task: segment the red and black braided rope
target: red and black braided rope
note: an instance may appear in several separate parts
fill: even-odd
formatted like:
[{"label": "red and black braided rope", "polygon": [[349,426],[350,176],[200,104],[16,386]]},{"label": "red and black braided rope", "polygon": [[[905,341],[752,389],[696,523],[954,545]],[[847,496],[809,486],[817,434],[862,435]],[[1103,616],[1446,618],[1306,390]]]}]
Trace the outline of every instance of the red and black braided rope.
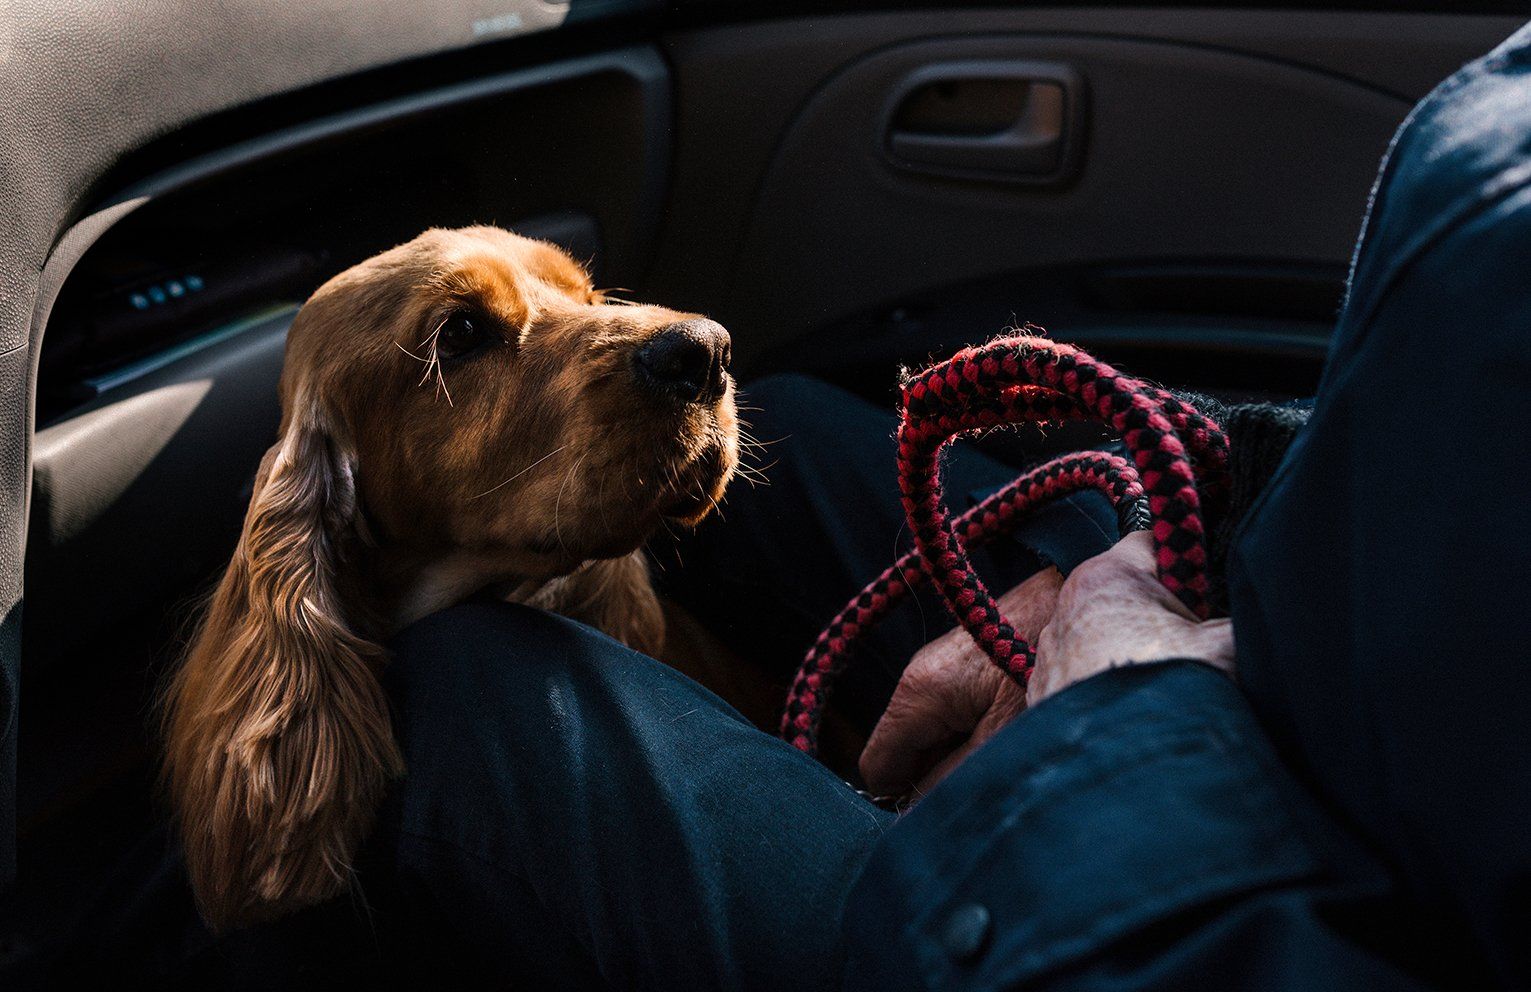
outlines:
[{"label": "red and black braided rope", "polygon": [[[781,734],[798,748],[813,754],[824,703],[833,683],[850,658],[857,638],[921,583],[930,579],[953,615],[994,662],[1024,687],[1036,656],[1001,613],[968,559],[967,550],[1009,532],[1023,515],[1039,504],[1085,489],[1098,489],[1116,507],[1123,532],[1151,527],[1160,581],[1199,617],[1209,613],[1204,497],[1214,504],[1226,498],[1227,439],[1218,425],[1187,403],[1157,387],[1125,375],[1073,347],[1035,336],[1017,336],[962,350],[948,360],[909,377],[902,387],[898,444],[899,488],[916,546],[875,579],[834,618],[807,654],[790,689]],[[1033,469],[954,520],[943,504],[939,467],[942,450],[954,438],[1016,423],[1048,424],[1077,419],[1101,422],[1122,437],[1128,458],[1096,451],[1063,456]]]}]

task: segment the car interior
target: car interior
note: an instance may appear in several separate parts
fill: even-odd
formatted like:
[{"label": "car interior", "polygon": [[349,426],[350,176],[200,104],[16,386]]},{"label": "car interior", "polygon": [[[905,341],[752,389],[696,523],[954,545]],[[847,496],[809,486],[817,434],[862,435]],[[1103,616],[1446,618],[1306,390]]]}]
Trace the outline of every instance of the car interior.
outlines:
[{"label": "car interior", "polygon": [[327,277],[428,227],[491,223],[562,245],[624,296],[708,315],[729,328],[738,380],[784,371],[816,375],[891,408],[899,372],[1026,322],[1163,384],[1227,398],[1300,398],[1314,392],[1377,166],[1408,110],[1443,78],[1517,29],[1519,3],[1458,0],[1377,5],[1276,0],[1257,10],[1228,3],[1171,8],[1143,3],[793,3],[768,0],[446,0],[417,4],[238,2],[198,10],[172,3],[109,11],[75,4],[2,14],[12,106],[0,112],[0,189],[8,201],[0,307],[4,415],[4,695],[13,729],[16,869],[0,939],[0,974],[45,984],[63,968],[130,943],[145,970],[216,952],[188,942],[190,900],[174,877],[156,772],[155,694],[237,536],[258,461],[275,436],[284,334],[301,302]]}]

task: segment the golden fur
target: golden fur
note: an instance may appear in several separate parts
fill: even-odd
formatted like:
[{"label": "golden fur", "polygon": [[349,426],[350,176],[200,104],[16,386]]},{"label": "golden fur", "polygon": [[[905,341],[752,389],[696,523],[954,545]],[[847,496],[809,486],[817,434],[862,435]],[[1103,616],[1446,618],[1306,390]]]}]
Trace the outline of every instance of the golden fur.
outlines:
[{"label": "golden fur", "polygon": [[[715,505],[736,466],[738,445],[732,381],[716,400],[658,410],[633,382],[632,355],[655,332],[693,316],[647,305],[612,305],[563,251],[492,227],[432,231],[343,272],[315,291],[291,327],[280,389],[283,411],[280,438],[262,462],[241,538],[165,701],[166,777],[199,906],[217,928],[269,918],[330,898],[349,885],[351,861],[389,784],[403,769],[377,672],[386,659],[380,641],[405,624],[485,588],[589,622],[644,652],[659,652],[665,624],[639,548],[663,518],[695,524]],[[436,337],[450,317],[466,312],[493,329],[489,344],[458,361],[438,355]]]}]

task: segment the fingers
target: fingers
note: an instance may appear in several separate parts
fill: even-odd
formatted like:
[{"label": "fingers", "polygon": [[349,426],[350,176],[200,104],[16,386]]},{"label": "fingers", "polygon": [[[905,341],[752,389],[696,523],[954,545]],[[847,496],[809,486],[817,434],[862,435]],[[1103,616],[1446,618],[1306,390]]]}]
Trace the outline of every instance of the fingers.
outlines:
[{"label": "fingers", "polygon": [[995,680],[1004,678],[974,647],[963,630],[952,631],[919,651],[906,669],[883,716],[876,725],[858,764],[869,789],[884,794],[902,794],[919,781],[974,729],[992,704],[996,690]]},{"label": "fingers", "polygon": [[1011,623],[1019,636],[1032,644],[1053,613],[1064,579],[1057,568],[1049,566],[1031,576],[1005,595],[1001,596],[997,604],[1001,612]]},{"label": "fingers", "polygon": [[[882,718],[876,726],[860,759],[860,772],[872,791],[893,795],[928,789],[1025,707],[1025,696],[981,651],[960,627],[930,643],[911,659]],[[998,605],[1021,637],[1033,642],[1053,614],[1064,579],[1055,567],[1038,572],[1000,598]]]},{"label": "fingers", "polygon": [[1158,580],[1156,553],[1151,535],[1145,531],[1138,531],[1124,537],[1105,552],[1082,563],[1069,577],[1059,595],[1068,599],[1071,608],[1100,595],[1120,596],[1126,594],[1155,602],[1193,623],[1198,618]]},{"label": "fingers", "polygon": [[1145,530],[1132,532],[1118,541],[1100,557],[1109,557],[1122,563],[1123,567],[1129,567],[1144,571],[1152,571],[1154,567],[1154,552],[1151,534]]},{"label": "fingers", "polygon": [[954,749],[930,768],[914,787],[914,792],[918,796],[929,792],[972,753],[982,746],[1026,707],[1026,694],[1012,683],[1006,681],[991,707],[980,719],[969,736]]},{"label": "fingers", "polygon": [[1088,561],[1075,570],[1060,590],[1053,614],[1037,640],[1037,661],[1029,687],[1032,706],[1084,679],[1118,666],[1177,658],[1198,659],[1232,674],[1234,666],[1234,639],[1230,620],[1201,621],[1158,581],[1152,538],[1145,532],[1129,535],[1107,552]]},{"label": "fingers", "polygon": [[1230,675],[1234,675],[1236,656],[1233,624],[1231,618],[1220,618],[1199,623],[1198,630],[1201,641],[1195,656]]}]

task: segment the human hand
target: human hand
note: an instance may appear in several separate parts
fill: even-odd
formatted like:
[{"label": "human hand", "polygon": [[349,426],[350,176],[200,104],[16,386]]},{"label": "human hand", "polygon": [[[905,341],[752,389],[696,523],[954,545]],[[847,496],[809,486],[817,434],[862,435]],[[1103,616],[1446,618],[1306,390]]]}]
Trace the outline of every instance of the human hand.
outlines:
[{"label": "human hand", "polygon": [[[1025,707],[1027,694],[984,654],[960,626],[921,648],[906,667],[888,707],[875,728],[859,761],[860,771],[869,788],[878,794],[898,796],[927,791]],[[1055,567],[1035,574],[999,599],[998,605],[1020,636],[1033,643],[1047,622],[1064,581]]]},{"label": "human hand", "polygon": [[1062,585],[1049,619],[1035,642],[1037,660],[1028,688],[1030,706],[1076,683],[1117,666],[1176,658],[1196,658],[1233,675],[1234,645],[1231,619],[1200,621],[1157,579],[1151,538],[1145,531],[1128,535],[1110,550],[1081,564]]},{"label": "human hand", "polygon": [[1151,537],[1137,532],[1076,569],[1065,583],[1055,568],[1042,571],[999,599],[999,606],[1021,636],[1036,647],[1037,662],[1026,693],[992,663],[962,629],[957,628],[922,648],[912,659],[860,759],[860,772],[872,791],[892,796],[927,791],[1029,704],[1033,705],[1077,682],[1120,665],[1192,657],[1232,674],[1234,667],[1232,624],[1227,618],[1200,622],[1157,579]]}]

